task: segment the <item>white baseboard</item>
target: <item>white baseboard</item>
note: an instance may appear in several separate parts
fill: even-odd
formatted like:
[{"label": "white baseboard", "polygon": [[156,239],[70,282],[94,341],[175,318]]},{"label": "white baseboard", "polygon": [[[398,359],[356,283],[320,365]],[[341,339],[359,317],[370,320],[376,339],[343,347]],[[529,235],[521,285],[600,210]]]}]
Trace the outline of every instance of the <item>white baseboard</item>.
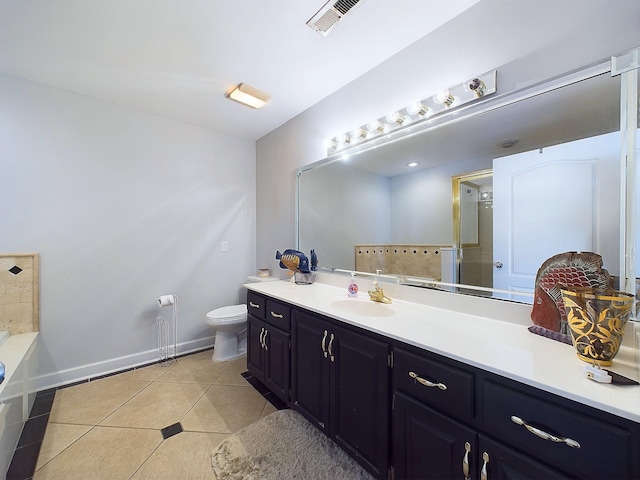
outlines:
[{"label": "white baseboard", "polygon": [[[110,359],[104,361],[83,365],[69,369],[38,376],[30,381],[30,386],[35,391],[39,391],[71,384],[127,370],[136,367],[153,363],[158,361],[158,349],[155,349]],[[181,343],[177,345],[178,355],[182,355],[201,350],[213,347],[215,336],[211,336]]]}]

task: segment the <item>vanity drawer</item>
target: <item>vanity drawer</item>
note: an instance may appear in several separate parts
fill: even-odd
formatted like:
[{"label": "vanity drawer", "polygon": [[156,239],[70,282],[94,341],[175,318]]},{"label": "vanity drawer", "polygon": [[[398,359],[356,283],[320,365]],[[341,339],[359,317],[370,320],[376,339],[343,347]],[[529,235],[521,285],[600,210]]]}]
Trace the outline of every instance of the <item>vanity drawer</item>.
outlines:
[{"label": "vanity drawer", "polygon": [[247,308],[248,314],[260,319],[264,319],[266,310],[266,298],[252,291],[247,291]]},{"label": "vanity drawer", "polygon": [[472,421],[474,414],[474,375],[441,362],[434,358],[427,358],[397,348],[394,352],[393,381],[395,389],[399,389],[439,411],[447,413],[456,418],[465,421]]},{"label": "vanity drawer", "polygon": [[[571,410],[571,402],[567,402],[566,408],[553,404],[500,384],[485,380],[484,387],[483,417],[486,432],[501,442],[557,468],[576,478],[613,479],[632,478],[632,455],[631,434],[624,429],[601,420]],[[547,434],[553,435],[556,440],[540,438]],[[537,430],[538,434],[531,433],[528,428]],[[523,420],[529,427],[522,425]]]},{"label": "vanity drawer", "polygon": [[290,331],[290,315],[291,310],[289,305],[269,299],[266,302],[265,320],[270,324],[288,332]]}]

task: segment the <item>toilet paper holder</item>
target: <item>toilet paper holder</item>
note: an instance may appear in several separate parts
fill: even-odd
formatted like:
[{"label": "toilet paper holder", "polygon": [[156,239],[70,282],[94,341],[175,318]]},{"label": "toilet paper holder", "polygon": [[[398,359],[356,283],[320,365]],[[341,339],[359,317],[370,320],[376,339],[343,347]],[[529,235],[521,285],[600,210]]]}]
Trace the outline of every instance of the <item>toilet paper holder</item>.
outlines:
[{"label": "toilet paper holder", "polygon": [[161,295],[158,299],[158,305],[161,307],[172,306],[173,328],[173,348],[170,352],[169,326],[164,316],[158,316],[156,319],[158,342],[158,350],[161,364],[165,364],[170,360],[177,361],[177,301],[177,296],[170,294],[166,295]]},{"label": "toilet paper holder", "polygon": [[169,295],[161,295],[158,299],[159,306],[163,307],[166,306],[174,305],[177,299],[178,298],[171,294],[167,294]]}]

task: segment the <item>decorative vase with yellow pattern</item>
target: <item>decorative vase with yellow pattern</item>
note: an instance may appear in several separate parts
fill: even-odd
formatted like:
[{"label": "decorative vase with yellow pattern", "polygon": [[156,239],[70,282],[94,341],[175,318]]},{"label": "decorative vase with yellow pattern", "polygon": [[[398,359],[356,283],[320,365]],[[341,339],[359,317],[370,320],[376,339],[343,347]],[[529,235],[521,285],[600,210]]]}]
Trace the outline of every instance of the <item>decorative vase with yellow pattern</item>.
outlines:
[{"label": "decorative vase with yellow pattern", "polygon": [[635,302],[635,297],[631,294],[609,289],[597,289],[586,287],[584,288],[563,288],[561,292],[573,343],[581,360],[591,363],[595,362],[604,366],[611,365],[613,357],[618,353],[628,320]]}]

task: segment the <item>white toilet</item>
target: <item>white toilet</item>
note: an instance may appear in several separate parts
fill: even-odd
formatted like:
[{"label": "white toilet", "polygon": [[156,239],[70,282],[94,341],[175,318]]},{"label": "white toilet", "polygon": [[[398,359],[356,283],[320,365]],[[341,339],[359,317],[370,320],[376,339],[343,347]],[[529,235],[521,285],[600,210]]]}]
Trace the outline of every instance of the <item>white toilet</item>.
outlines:
[{"label": "white toilet", "polygon": [[[246,304],[242,304],[222,307],[209,312],[206,316],[206,324],[215,330],[215,340],[212,361],[225,361],[234,359],[246,354],[247,346],[247,308]],[[246,283],[254,283],[280,280],[276,277],[249,276]]]},{"label": "white toilet", "polygon": [[206,316],[206,324],[215,329],[215,342],[212,359],[215,362],[232,360],[246,354],[247,307],[245,303],[238,305],[226,306],[210,311]]}]

